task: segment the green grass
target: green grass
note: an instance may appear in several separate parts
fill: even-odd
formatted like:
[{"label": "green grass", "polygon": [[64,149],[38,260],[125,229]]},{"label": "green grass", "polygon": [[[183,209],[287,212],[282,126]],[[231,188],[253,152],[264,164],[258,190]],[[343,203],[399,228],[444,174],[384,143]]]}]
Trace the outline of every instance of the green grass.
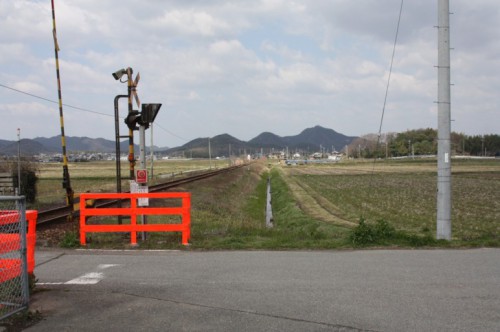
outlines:
[{"label": "green grass", "polygon": [[[249,249],[323,249],[365,247],[456,247],[499,246],[500,194],[500,170],[497,163],[464,162],[454,169],[453,188],[452,242],[435,241],[436,209],[436,185],[435,162],[398,162],[385,164],[373,172],[370,163],[353,163],[330,166],[316,165],[292,168],[285,168],[284,173],[276,168],[267,169],[264,164],[257,163],[223,175],[183,186],[177,190],[191,192],[192,197],[190,250]],[[297,201],[287,182],[292,178],[296,182],[307,185],[307,195],[321,198],[331,203],[341,218],[352,222],[355,226],[346,227],[332,222],[318,220],[304,211],[304,202]],[[162,249],[183,249],[180,233],[148,233],[148,239],[143,243],[138,234],[139,248]],[[123,234],[106,234],[92,233],[88,247],[124,248],[129,246],[130,237]],[[266,182],[271,175],[274,228],[266,228],[265,222]],[[73,246],[76,235],[71,234],[61,239],[65,246]],[[156,222],[154,217],[148,222]]]},{"label": "green grass", "polygon": [[[348,245],[347,237],[350,230],[343,228],[319,222],[303,213],[293,200],[285,181],[273,170],[272,175],[274,228],[267,228],[265,224],[265,212],[267,173],[263,173],[259,176],[254,172],[242,169],[217,179],[210,179],[188,186],[192,193],[191,240],[189,249],[215,250],[224,249],[290,249],[335,248]],[[148,233],[148,238],[146,242],[139,241],[138,248],[149,248],[177,249],[184,248],[181,244],[181,237],[179,233]],[[109,246],[114,247],[128,245],[128,240],[116,234],[101,234],[96,233],[89,235],[92,239],[88,246],[93,247]]]},{"label": "green grass", "polygon": [[[371,174],[309,174],[291,175],[299,182],[307,184],[316,194],[325,198],[340,209],[343,217],[353,221],[363,218],[372,223],[378,220],[385,220],[394,226],[396,230],[410,234],[417,235],[435,234],[436,222],[436,203],[437,175],[432,172],[420,172],[411,172],[375,172]],[[500,242],[500,200],[500,171],[486,170],[462,169],[458,168],[452,178],[452,239],[465,245],[476,244],[499,246]]]}]

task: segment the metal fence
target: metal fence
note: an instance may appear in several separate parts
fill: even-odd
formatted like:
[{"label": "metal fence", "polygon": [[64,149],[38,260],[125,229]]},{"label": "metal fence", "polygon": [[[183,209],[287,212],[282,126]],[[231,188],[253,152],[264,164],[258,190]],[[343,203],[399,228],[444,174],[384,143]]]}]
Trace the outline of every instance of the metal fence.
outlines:
[{"label": "metal fence", "polygon": [[5,318],[28,307],[29,297],[29,282],[27,269],[26,214],[25,197],[5,196],[0,198],[0,320]]}]

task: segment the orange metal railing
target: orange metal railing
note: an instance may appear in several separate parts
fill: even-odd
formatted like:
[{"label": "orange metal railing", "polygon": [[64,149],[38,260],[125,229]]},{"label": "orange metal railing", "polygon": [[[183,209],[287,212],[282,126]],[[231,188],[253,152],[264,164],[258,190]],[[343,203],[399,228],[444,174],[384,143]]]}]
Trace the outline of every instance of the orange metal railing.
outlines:
[{"label": "orange metal railing", "polygon": [[[27,252],[27,270],[29,274],[33,274],[35,265],[36,224],[38,211],[34,210],[26,210],[27,230],[26,238]],[[8,258],[4,259],[0,259],[0,282],[3,282],[21,275],[21,268],[22,266],[20,258]],[[0,253],[4,253],[21,250],[21,239],[19,233],[0,233]],[[0,225],[6,225],[18,222],[20,222],[18,211],[10,210],[2,210],[0,213]]]},{"label": "orange metal railing", "polygon": [[[189,245],[191,220],[190,216],[191,204],[191,197],[190,193],[181,192],[166,192],[162,193],[82,193],[80,196],[80,241],[81,245],[86,245],[86,234],[93,232],[130,232],[131,245],[137,244],[137,232],[182,232],[182,245]],[[137,223],[137,216],[141,215],[180,215],[182,218],[182,222],[178,224],[145,224]],[[130,224],[117,224],[93,225],[87,224],[87,219],[92,216],[130,216]],[[138,206],[138,199],[142,198],[155,199],[181,199],[182,205],[178,207],[144,207]],[[122,201],[122,205],[130,205],[125,207],[102,208],[92,207],[87,207],[85,203],[88,200],[95,200],[97,199],[114,199],[129,200],[130,204]]]}]

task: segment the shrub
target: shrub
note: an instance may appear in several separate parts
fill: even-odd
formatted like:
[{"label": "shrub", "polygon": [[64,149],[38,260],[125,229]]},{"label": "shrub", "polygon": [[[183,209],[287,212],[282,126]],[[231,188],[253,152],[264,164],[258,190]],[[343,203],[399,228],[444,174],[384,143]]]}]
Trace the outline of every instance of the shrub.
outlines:
[{"label": "shrub", "polygon": [[67,232],[61,241],[60,246],[64,248],[75,248],[80,246],[79,237],[78,233],[76,232]]},{"label": "shrub", "polygon": [[366,245],[371,244],[375,242],[375,232],[372,226],[366,223],[364,218],[360,218],[359,225],[355,227],[352,231],[350,235],[350,240],[355,246]]},{"label": "shrub", "polygon": [[[34,203],[36,199],[37,193],[36,184],[38,180],[37,173],[38,167],[35,163],[27,161],[22,161],[21,164],[20,177],[21,175],[21,192],[20,194],[25,196],[28,203]],[[12,176],[13,180],[13,187],[18,189],[18,169],[17,162],[8,162],[1,167],[3,171],[10,172]]]},{"label": "shrub", "polygon": [[352,231],[350,237],[351,242],[356,246],[361,246],[373,244],[382,244],[388,240],[395,239],[398,235],[394,227],[384,220],[379,220],[374,224],[370,224],[366,223],[365,219],[361,218],[358,226],[355,227]]},{"label": "shrub", "polygon": [[354,246],[384,245],[393,244],[417,247],[422,246],[435,245],[438,243],[428,232],[422,236],[415,234],[411,234],[401,231],[396,231],[394,227],[384,220],[379,220],[374,224],[369,224],[362,218],[361,218],[358,226],[352,229],[349,239]]}]

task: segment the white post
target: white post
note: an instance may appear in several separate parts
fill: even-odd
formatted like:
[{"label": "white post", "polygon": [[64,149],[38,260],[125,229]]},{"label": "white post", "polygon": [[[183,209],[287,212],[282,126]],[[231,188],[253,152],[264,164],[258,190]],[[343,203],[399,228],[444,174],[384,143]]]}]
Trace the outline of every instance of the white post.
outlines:
[{"label": "white post", "polygon": [[153,143],[153,123],[151,123],[150,126],[150,143],[151,141],[150,148],[150,169],[150,173],[149,178],[152,179],[153,179],[153,174],[154,176],[153,169],[154,159],[154,155],[153,148],[154,150]]},{"label": "white post", "polygon": [[[140,155],[139,159],[140,163],[140,169],[145,170],[146,168],[146,163],[145,142],[145,128],[144,124],[139,126],[140,151]],[[141,221],[143,225],[145,225],[147,221],[146,220],[146,216],[145,215],[141,215]],[[146,241],[146,235],[144,231],[141,234],[142,241]],[[138,186],[147,186],[147,184],[142,184],[142,183]]]},{"label": "white post", "polygon": [[451,124],[450,120],[451,116],[450,69],[450,58],[449,5],[449,0],[439,0],[438,5],[438,106],[438,169],[437,192],[437,239],[451,240],[451,156],[450,152],[451,142],[450,138]]}]

